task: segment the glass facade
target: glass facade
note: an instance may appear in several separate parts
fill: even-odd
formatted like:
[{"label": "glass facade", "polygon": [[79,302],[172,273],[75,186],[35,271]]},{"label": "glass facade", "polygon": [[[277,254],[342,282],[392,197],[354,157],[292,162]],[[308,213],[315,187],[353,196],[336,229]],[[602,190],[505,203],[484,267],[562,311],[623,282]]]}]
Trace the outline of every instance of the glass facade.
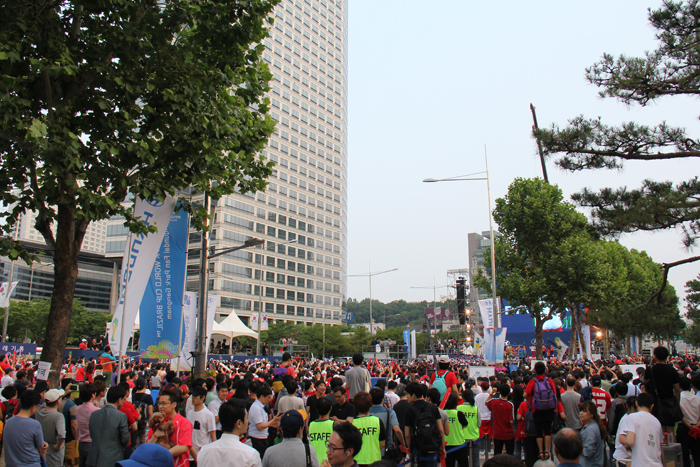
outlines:
[{"label": "glass facade", "polygon": [[[264,245],[214,258],[210,263],[210,292],[223,297],[219,313],[225,316],[232,305],[243,321],[255,310],[262,309],[270,313],[270,319],[307,323],[324,322],[340,324],[341,308],[346,299],[347,222],[347,8],[341,1],[284,0],[275,8],[275,18],[263,57],[274,76],[269,94],[272,118],[277,122],[276,130],[262,156],[276,163],[276,170],[265,193],[229,196],[218,202],[210,245],[215,248],[234,247],[251,238],[264,239]],[[197,281],[188,281],[188,289]],[[197,248],[191,242],[190,250]]]}]

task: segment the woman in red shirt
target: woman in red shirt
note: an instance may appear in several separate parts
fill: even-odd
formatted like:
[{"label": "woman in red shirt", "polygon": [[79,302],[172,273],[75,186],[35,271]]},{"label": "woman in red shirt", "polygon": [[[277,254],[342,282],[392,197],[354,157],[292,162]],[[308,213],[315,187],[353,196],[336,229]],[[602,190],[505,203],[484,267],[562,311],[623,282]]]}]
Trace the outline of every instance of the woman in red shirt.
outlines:
[{"label": "woman in red shirt", "polygon": [[[525,395],[530,405],[534,409],[533,413],[536,435],[536,440],[539,451],[539,457],[543,460],[548,460],[551,447],[551,440],[552,426],[556,413],[555,411],[558,405],[557,390],[553,381],[545,376],[546,368],[544,362],[537,362],[534,369],[536,376],[528,384],[525,390]],[[551,405],[551,408],[537,408],[543,402],[534,399],[536,385],[541,386],[540,382],[543,382],[551,387],[551,394],[548,395],[549,399],[545,401],[547,405]]]},{"label": "woman in red shirt", "polygon": [[75,376],[75,380],[81,382],[86,382],[92,383],[94,374],[94,366],[95,368],[94,362],[88,362],[87,366],[83,366],[78,369]]}]

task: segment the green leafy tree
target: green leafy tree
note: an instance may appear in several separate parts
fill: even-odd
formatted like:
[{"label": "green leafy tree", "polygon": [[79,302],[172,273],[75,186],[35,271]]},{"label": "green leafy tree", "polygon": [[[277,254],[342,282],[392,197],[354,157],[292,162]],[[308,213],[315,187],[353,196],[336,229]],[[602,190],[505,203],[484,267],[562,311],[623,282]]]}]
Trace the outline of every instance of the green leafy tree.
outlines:
[{"label": "green leafy tree", "polygon": [[[548,312],[544,311],[548,296],[551,292],[549,272],[549,267],[557,261],[557,254],[563,242],[575,235],[583,235],[586,224],[585,216],[577,212],[572,204],[563,201],[561,189],[538,178],[532,179],[517,178],[510,184],[506,197],[497,199],[493,215],[501,235],[495,242],[496,254],[497,296],[507,300],[515,307],[523,307],[535,320],[537,357],[541,359],[543,323],[553,317],[557,311],[555,306],[550,307]],[[483,270],[479,270],[475,280],[478,287],[491,293],[491,282]],[[484,254],[486,271],[491,269],[490,252]]]},{"label": "green leafy tree", "polygon": [[693,322],[685,331],[683,335],[684,339],[695,346],[700,346],[700,274],[696,279],[690,280],[685,284],[686,300],[687,318]]},{"label": "green leafy tree", "polygon": [[[647,106],[662,97],[696,95],[700,93],[700,49],[697,45],[698,25],[700,21],[700,2],[696,0],[678,1],[666,0],[658,10],[649,10],[649,22],[656,31],[659,47],[641,57],[603,55],[602,59],[586,70],[586,77],[589,82],[601,88],[600,97],[615,98],[627,105]],[[555,124],[549,129],[534,130],[534,134],[541,144],[546,155],[561,155],[556,163],[565,170],[576,171],[588,169],[622,169],[625,161],[634,160],[656,161],[700,157],[700,140],[690,137],[684,128],[672,127],[664,122],[654,127],[629,122],[616,126],[605,124],[600,118],[592,119],[579,116],[568,122],[568,127],[562,128]],[[700,233],[700,182],[696,176],[676,185],[668,181],[645,180],[640,188],[606,188],[597,192],[586,189],[572,197],[579,205],[591,208],[594,225],[602,235],[613,236],[628,232],[647,231],[680,228],[683,232],[683,242],[688,248],[695,244]],[[664,286],[670,267],[699,260],[699,255],[663,265]],[[661,287],[654,296],[661,293]]]},{"label": "green leafy tree", "polygon": [[[39,346],[46,345],[46,325],[50,310],[50,301],[45,299],[35,299],[27,302],[21,301],[12,301],[8,318],[8,337],[10,341],[19,342],[29,341],[34,342]],[[109,314],[105,313],[88,311],[79,299],[74,299],[71,311],[71,327],[69,333],[68,342],[77,345],[82,338],[96,337],[101,334],[110,318]]]},{"label": "green leafy tree", "polygon": [[[83,2],[23,0],[3,2],[0,29],[0,117],[0,182],[4,207],[0,253],[29,262],[36,259],[10,238],[20,215],[30,210],[37,213],[35,226],[54,253],[55,284],[46,329],[46,340],[41,359],[60,367],[70,327],[71,309],[78,269],[77,258],[89,223],[120,214],[131,231],[142,235],[157,230],[136,220],[131,209],[120,204],[129,195],[160,199],[188,188],[195,193],[208,192],[214,199],[235,191],[243,193],[264,189],[273,165],[258,156],[274,128],[265,96],[271,75],[261,56],[269,14],[278,0],[141,0],[122,2],[99,0]],[[207,209],[186,203],[182,208],[191,213],[196,226],[202,229]]]},{"label": "green leafy tree", "polygon": [[589,311],[586,317],[586,322],[604,329],[604,358],[609,355],[608,331],[612,332],[617,341],[625,343],[629,351],[631,336],[640,336],[651,335],[661,339],[675,339],[684,327],[684,323],[680,317],[678,307],[678,299],[672,286],[665,287],[658,300],[645,307],[635,306],[660,288],[663,278],[662,268],[644,252],[630,250],[614,241],[599,243],[603,248],[602,255],[607,265],[607,279],[601,283],[600,295],[597,300],[589,304]]},{"label": "green leafy tree", "polygon": [[[556,254],[547,263],[545,274],[547,293],[544,299],[550,306],[552,311],[559,314],[562,318],[568,310],[572,319],[572,328],[570,348],[570,358],[573,358],[579,343],[582,339],[582,325],[584,321],[584,309],[590,305],[602,301],[605,281],[609,280],[610,270],[610,265],[605,262],[601,242],[594,240],[586,231],[582,231],[577,234],[564,239],[555,249]],[[584,348],[584,359],[588,357]]]}]

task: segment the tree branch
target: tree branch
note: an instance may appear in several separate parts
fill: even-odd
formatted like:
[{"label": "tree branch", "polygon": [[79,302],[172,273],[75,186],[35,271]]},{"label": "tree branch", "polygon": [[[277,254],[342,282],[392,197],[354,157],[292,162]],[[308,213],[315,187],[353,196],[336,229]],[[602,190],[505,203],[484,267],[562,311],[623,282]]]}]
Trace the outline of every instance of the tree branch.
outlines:
[{"label": "tree branch", "polygon": [[55,239],[52,231],[50,227],[49,214],[49,210],[45,203],[45,199],[38,185],[38,180],[35,163],[31,163],[30,166],[30,182],[35,198],[39,205],[37,210],[38,212],[35,223],[35,228],[41,233],[50,249],[55,249]]},{"label": "tree branch", "polygon": [[644,307],[649,305],[655,298],[659,297],[665,288],[667,284],[668,279],[668,275],[670,268],[680,265],[689,263],[694,262],[700,260],[700,256],[695,256],[681,260],[671,263],[662,263],[663,273],[663,277],[661,287],[644,303],[640,307]]}]

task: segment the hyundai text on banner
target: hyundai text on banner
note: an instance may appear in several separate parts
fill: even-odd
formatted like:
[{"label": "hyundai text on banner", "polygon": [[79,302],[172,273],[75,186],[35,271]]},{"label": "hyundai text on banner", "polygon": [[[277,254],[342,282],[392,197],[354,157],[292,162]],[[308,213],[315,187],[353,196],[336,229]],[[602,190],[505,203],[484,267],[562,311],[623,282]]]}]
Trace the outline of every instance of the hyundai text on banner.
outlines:
[{"label": "hyundai text on banner", "polygon": [[172,216],[156,257],[140,307],[140,342],[141,356],[145,358],[162,359],[174,359],[179,355],[181,321],[186,264],[189,217],[186,212],[182,211]]},{"label": "hyundai text on banner", "polygon": [[484,328],[485,329],[493,329],[494,325],[494,314],[493,299],[484,299],[482,300],[478,300],[478,302]]},{"label": "hyundai text on banner", "polygon": [[[137,198],[134,207],[134,215],[146,225],[152,225],[157,227],[159,231],[147,235],[141,234],[131,234],[126,245],[122,263],[119,287],[119,299],[113,315],[113,319],[108,327],[110,347],[115,355],[124,354],[128,343],[152,268],[176,204],[176,199],[168,195],[164,202],[153,200],[145,201]],[[121,342],[122,334],[125,341]],[[123,332],[121,327],[125,324]]]}]

